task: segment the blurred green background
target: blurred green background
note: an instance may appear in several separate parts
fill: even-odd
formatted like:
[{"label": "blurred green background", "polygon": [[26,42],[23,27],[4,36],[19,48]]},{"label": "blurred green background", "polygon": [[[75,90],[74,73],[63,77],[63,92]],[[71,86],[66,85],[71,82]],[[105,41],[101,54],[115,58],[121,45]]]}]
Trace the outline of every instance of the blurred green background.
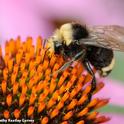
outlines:
[{"label": "blurred green background", "polygon": [[122,82],[124,85],[124,53],[120,52],[115,52],[115,66],[111,74],[110,75],[111,78],[117,80],[118,80]]}]

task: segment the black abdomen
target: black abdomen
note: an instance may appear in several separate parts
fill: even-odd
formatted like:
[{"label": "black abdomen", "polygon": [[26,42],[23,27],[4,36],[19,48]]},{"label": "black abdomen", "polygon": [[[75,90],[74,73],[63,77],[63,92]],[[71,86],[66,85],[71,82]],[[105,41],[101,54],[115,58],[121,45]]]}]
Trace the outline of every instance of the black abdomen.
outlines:
[{"label": "black abdomen", "polygon": [[114,56],[113,51],[109,49],[96,47],[95,46],[91,46],[88,48],[88,52],[87,57],[90,62],[96,69],[101,70],[101,69],[110,65]]}]

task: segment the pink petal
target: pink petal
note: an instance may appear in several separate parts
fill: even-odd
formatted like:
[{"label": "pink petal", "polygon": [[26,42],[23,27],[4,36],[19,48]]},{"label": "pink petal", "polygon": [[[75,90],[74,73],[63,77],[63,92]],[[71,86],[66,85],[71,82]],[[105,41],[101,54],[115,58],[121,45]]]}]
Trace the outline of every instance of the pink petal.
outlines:
[{"label": "pink petal", "polygon": [[107,116],[111,117],[111,120],[104,124],[124,124],[124,115],[112,114],[107,114]]},{"label": "pink petal", "polygon": [[36,37],[40,35],[44,36],[42,37],[47,37],[49,34],[50,30],[52,30],[52,26],[41,16],[40,18],[40,15],[37,10],[37,6],[30,1],[18,0],[19,1],[14,0],[10,0],[6,1],[7,0],[0,2],[0,31],[1,37],[3,41],[7,39],[14,38],[15,38],[19,35],[24,39],[28,36]]},{"label": "pink petal", "polygon": [[105,85],[104,88],[96,95],[99,97],[103,97],[101,98],[105,97],[110,98],[110,102],[111,104],[115,104],[120,106],[124,106],[124,86],[121,82],[113,80],[107,78],[105,79],[104,80]]},{"label": "pink petal", "polygon": [[59,0],[52,0],[50,3],[49,0],[37,0],[37,4],[41,10],[44,10],[47,16],[52,18],[56,17],[57,18],[63,19],[64,18],[72,18],[76,20],[80,20],[80,21],[84,22],[84,21],[89,24],[96,24],[94,25],[103,24],[117,24],[124,25],[123,17],[123,5],[121,1],[113,0],[101,0],[103,1],[95,0],[63,0],[57,1]]}]

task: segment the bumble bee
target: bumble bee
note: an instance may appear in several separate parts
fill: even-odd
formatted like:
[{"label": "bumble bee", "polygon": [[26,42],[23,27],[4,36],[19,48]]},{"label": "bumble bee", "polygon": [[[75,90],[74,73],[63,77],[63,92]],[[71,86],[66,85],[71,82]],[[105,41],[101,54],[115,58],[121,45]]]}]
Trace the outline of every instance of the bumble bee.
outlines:
[{"label": "bumble bee", "polygon": [[[97,70],[100,72],[101,76],[107,76],[112,70],[114,66],[115,61],[114,56],[113,50],[122,51],[124,52],[124,27],[119,26],[115,25],[105,26],[84,26],[80,24],[76,23],[66,23],[59,28],[61,29],[57,29],[52,36],[48,39],[47,46],[48,46],[50,51],[52,51],[56,54],[60,54],[64,56],[65,59],[71,59],[61,67],[57,72],[57,73],[64,70],[65,69],[69,66],[76,60],[80,60],[86,68],[89,73],[93,76],[91,94],[95,90],[96,86],[96,81],[94,73],[91,67],[92,64],[95,68]],[[89,101],[90,99],[91,93],[90,95],[89,93]]]},{"label": "bumble bee", "polygon": [[106,76],[110,73],[114,66],[115,61],[114,56],[113,50],[124,51],[124,40],[123,42],[124,36],[124,27],[116,26],[117,25],[107,26],[92,26],[94,27],[86,26],[88,27],[75,23],[68,23],[61,26],[59,30],[58,28],[53,35],[53,36],[48,39],[47,46],[48,46],[50,51],[54,51],[57,54],[61,54],[66,58],[70,58],[71,60],[67,63],[65,63],[59,71],[63,70],[68,66],[74,61],[82,58],[82,62],[86,62],[87,61],[91,63],[100,73],[102,76]]}]

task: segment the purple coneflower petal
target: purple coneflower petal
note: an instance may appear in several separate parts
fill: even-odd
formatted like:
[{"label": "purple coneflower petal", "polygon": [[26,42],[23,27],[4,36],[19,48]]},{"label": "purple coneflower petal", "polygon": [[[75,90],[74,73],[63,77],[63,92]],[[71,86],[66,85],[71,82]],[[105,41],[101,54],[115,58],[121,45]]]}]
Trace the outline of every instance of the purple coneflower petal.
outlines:
[{"label": "purple coneflower petal", "polygon": [[106,82],[105,87],[104,86],[103,90],[100,91],[99,94],[96,94],[100,97],[101,96],[102,97],[106,97],[111,98],[110,101],[111,104],[115,104],[120,106],[124,106],[124,98],[123,100],[124,96],[124,85],[118,81],[117,81],[110,79],[106,78],[105,80],[104,78],[104,82]]}]

